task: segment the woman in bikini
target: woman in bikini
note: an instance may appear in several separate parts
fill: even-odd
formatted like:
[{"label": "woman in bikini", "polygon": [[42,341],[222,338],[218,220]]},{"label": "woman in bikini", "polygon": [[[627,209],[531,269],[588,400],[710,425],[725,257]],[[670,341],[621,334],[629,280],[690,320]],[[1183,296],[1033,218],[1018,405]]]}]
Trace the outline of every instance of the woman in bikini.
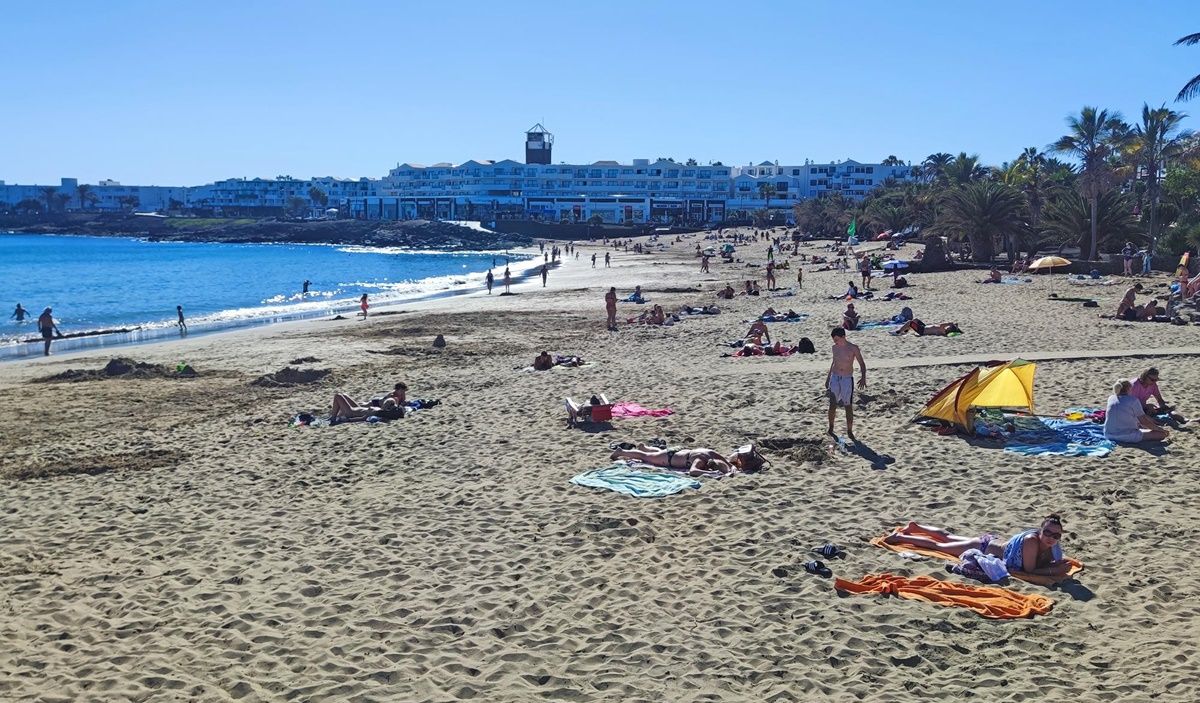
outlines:
[{"label": "woman in bikini", "polygon": [[712,449],[702,448],[673,450],[669,449],[661,449],[643,444],[638,444],[634,449],[617,449],[610,455],[610,460],[628,459],[659,467],[682,471],[695,475],[714,472],[729,473],[736,469],[745,472],[752,472],[761,470],[766,461],[751,444],[739,448],[729,459]]},{"label": "woman in bikini", "polygon": [[1044,518],[1039,528],[1026,530],[1003,542],[990,533],[974,538],[951,534],[945,530],[912,522],[883,539],[888,544],[907,545],[941,552],[957,557],[969,549],[976,549],[1003,559],[1011,575],[1038,583],[1054,583],[1067,577],[1072,565],[1065,559],[1060,544],[1063,533],[1063,520],[1058,514],[1052,514]]},{"label": "woman in bikini", "polygon": [[902,335],[912,331],[919,336],[946,336],[951,333],[961,333],[961,329],[954,322],[950,322],[932,325],[927,325],[917,318],[913,318],[892,333],[894,335]]}]

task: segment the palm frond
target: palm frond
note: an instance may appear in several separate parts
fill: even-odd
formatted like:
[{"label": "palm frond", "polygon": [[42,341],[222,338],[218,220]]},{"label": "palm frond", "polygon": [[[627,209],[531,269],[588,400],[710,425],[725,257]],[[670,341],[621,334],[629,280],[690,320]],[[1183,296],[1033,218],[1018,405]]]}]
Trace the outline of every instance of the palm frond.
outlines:
[{"label": "palm frond", "polygon": [[1182,45],[1191,45],[1200,44],[1200,33],[1194,33],[1182,37],[1173,43],[1177,46]]},{"label": "palm frond", "polygon": [[1200,94],[1200,74],[1190,80],[1180,91],[1176,98],[1176,102],[1181,102],[1190,100]]}]

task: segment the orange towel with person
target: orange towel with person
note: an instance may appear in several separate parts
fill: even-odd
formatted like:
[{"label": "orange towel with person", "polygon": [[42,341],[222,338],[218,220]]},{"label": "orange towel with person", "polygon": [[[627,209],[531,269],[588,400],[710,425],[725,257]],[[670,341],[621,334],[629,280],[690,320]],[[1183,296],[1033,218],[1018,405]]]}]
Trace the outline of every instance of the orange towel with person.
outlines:
[{"label": "orange towel with person", "polygon": [[859,582],[838,578],[833,582],[837,591],[854,594],[891,594],[905,599],[918,600],[940,605],[967,608],[986,618],[995,619],[1016,619],[1048,614],[1053,606],[1053,600],[1039,595],[1026,595],[1003,587],[974,585],[948,581],[941,581],[929,576],[905,577],[885,573],[865,575]]},{"label": "orange towel with person", "polygon": [[[886,535],[871,539],[870,543],[898,553],[903,552],[908,552],[934,558],[955,562],[959,562],[959,557],[953,554],[907,544],[894,544],[883,541]],[[1073,576],[1083,571],[1084,567],[1083,562],[1067,557],[1067,561],[1072,564],[1069,575]],[[937,539],[937,535],[924,533],[921,535],[930,539]],[[897,527],[894,531],[902,528]]]}]

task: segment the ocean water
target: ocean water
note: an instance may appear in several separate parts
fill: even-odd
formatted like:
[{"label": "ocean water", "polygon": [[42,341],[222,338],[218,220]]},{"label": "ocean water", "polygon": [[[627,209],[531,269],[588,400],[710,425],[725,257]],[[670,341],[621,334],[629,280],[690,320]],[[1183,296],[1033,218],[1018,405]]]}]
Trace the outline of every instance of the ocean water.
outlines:
[{"label": "ocean water", "polygon": [[[456,253],[325,245],[238,244],[151,242],[132,238],[0,233],[0,344],[0,359],[41,353],[41,345],[19,342],[37,335],[35,317],[49,306],[63,334],[103,329],[138,327],[136,333],[55,341],[54,349],[72,349],[177,336],[176,306],[182,304],[190,335],[247,325],[358,311],[358,298],[366,292],[373,306],[478,287],[494,260],[501,269],[511,257],[487,252]],[[20,325],[11,316],[18,302],[33,315]],[[304,279],[312,281],[308,295],[301,294]]]}]

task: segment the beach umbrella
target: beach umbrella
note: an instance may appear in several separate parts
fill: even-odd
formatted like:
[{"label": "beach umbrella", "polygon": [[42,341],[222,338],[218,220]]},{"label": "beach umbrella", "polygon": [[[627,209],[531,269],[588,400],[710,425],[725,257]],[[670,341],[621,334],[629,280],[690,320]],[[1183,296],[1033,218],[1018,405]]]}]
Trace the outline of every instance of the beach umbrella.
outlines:
[{"label": "beach umbrella", "polygon": [[[1035,260],[1027,269],[1031,271],[1045,269],[1049,269],[1052,277],[1053,274],[1053,268],[1063,266],[1068,266],[1072,263],[1068,260],[1057,256],[1046,256]],[[1052,287],[1053,289],[1053,278],[1052,280]]]},{"label": "beach umbrella", "polygon": [[882,268],[886,271],[897,269],[906,269],[909,265],[907,261],[899,260],[891,260],[883,263]]}]

